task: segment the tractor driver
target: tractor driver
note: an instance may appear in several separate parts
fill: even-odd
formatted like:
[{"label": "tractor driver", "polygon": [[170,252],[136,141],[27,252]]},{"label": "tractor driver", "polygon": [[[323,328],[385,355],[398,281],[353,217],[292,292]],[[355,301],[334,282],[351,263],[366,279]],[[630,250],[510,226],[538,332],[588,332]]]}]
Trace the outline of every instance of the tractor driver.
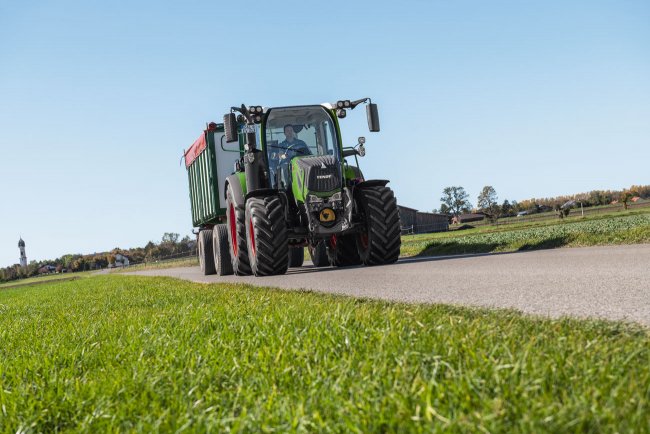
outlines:
[{"label": "tractor driver", "polygon": [[312,155],[310,150],[305,142],[297,138],[294,128],[292,124],[286,124],[284,127],[285,140],[278,144],[278,147],[287,149],[289,148],[290,153],[286,156],[290,158],[297,155]]}]

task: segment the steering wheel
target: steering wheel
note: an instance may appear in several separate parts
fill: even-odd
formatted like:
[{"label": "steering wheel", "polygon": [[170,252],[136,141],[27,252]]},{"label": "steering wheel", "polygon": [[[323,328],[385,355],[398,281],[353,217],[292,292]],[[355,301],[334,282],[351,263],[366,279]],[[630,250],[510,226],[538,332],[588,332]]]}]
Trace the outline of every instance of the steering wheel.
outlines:
[{"label": "steering wheel", "polygon": [[289,151],[293,151],[297,153],[299,153],[303,155],[307,155],[307,154],[304,150],[300,149],[295,149],[293,148],[299,145],[299,143],[294,143],[285,148],[284,152],[283,154],[279,156],[280,162],[283,160],[287,159],[287,154],[288,156]]}]

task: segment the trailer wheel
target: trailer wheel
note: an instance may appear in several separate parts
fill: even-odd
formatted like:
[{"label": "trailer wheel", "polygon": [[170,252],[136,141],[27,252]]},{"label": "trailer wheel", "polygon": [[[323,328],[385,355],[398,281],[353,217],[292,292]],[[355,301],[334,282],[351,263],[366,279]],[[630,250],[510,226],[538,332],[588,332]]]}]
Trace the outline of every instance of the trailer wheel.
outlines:
[{"label": "trailer wheel", "polygon": [[387,187],[378,186],[365,188],[358,191],[357,201],[358,207],[366,224],[366,231],[356,236],[359,255],[365,265],[377,265],[388,264],[396,262],[399,256],[401,243],[400,221],[397,203],[392,190]]},{"label": "trailer wheel", "polygon": [[198,255],[200,268],[204,275],[210,275],[215,273],[215,265],[213,256],[212,241],[212,230],[204,229],[206,230],[200,230],[198,237]]},{"label": "trailer wheel", "polygon": [[288,240],[286,224],[284,213],[284,206],[279,196],[268,196],[263,198],[249,198],[246,204],[247,244],[251,268],[254,275],[259,276],[277,275],[286,273],[289,261]]},{"label": "trailer wheel", "polygon": [[296,267],[301,267],[304,262],[304,247],[289,247],[289,268]]},{"label": "trailer wheel", "polygon": [[228,239],[228,229],[226,224],[219,224],[214,226],[212,233],[212,247],[216,274],[221,275],[229,275],[233,274],[232,262],[231,261],[229,244]]},{"label": "trailer wheel", "polygon": [[337,267],[342,267],[360,265],[362,262],[358,252],[354,235],[332,235],[328,241],[327,252],[330,264]]},{"label": "trailer wheel", "polygon": [[326,246],[324,240],[313,246],[309,246],[308,248],[312,262],[315,267],[322,267],[329,266],[330,262],[327,253]]},{"label": "trailer wheel", "polygon": [[245,209],[237,206],[233,199],[233,195],[230,185],[227,190],[226,205],[229,248],[233,272],[238,276],[251,275],[251,270],[248,254],[246,236],[245,213]]}]

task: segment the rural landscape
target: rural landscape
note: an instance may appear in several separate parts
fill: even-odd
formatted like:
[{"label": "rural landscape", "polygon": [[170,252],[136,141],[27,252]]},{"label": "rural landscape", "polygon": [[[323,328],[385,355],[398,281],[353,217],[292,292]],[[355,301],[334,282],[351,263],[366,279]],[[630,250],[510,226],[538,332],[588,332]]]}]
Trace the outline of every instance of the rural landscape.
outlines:
[{"label": "rural landscape", "polygon": [[[443,214],[449,222],[463,213],[479,213],[481,220],[465,224],[451,224],[447,233],[426,233],[415,236],[408,236],[411,229],[402,222],[403,241],[400,256],[407,257],[422,255],[480,253],[573,246],[586,246],[616,244],[648,243],[650,229],[645,215],[650,215],[650,186],[634,185],[627,189],[619,191],[601,191],[547,198],[498,203],[496,193],[492,187],[486,187],[484,191],[493,191],[493,196],[480,194],[475,208],[467,196],[460,200],[443,192],[440,208],[447,212]],[[176,233],[164,233],[159,243],[151,241],[141,248],[123,249],[116,247],[110,251],[90,254],[70,254],[51,260],[31,260],[25,268],[17,264],[0,269],[0,284],[14,281],[19,285],[22,279],[41,276],[46,277],[61,273],[72,273],[122,267],[120,263],[116,264],[116,254],[128,258],[130,267],[163,267],[198,264],[196,257],[196,240],[188,235],[182,238]],[[584,222],[580,225],[562,225],[570,222]],[[425,227],[422,232],[434,232]]]},{"label": "rural landscape", "polygon": [[[289,292],[257,285],[216,283],[208,285],[161,277],[126,276],[128,270],[157,270],[172,267],[199,267],[195,257],[134,265],[98,276],[96,271],[54,274],[0,284],[3,389],[0,393],[3,430],[36,431],[173,431],[214,429],[218,431],[283,431],[354,432],[431,431],[451,432],[484,431],[548,432],[569,431],[643,431],[649,427],[650,337],[646,327],[630,323],[528,316],[514,310],[408,304],[319,294],[308,291]],[[650,243],[650,207],[610,210],[592,215],[484,225],[461,230],[402,236],[401,257],[520,251],[549,248]],[[159,245],[184,244],[176,237],[167,235]]]},{"label": "rural landscape", "polygon": [[0,6],[0,191],[0,434],[79,433],[650,433],[650,145],[650,5],[647,1],[451,2],[330,2],[318,5],[288,0],[243,4],[150,2],[95,3],[65,2],[8,3]]}]

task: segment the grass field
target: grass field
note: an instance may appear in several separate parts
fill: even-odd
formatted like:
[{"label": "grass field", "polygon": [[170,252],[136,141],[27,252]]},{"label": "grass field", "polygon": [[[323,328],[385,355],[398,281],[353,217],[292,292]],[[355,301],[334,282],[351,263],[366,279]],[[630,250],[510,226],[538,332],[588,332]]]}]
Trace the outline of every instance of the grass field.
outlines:
[{"label": "grass field", "polygon": [[501,226],[484,226],[467,230],[403,236],[401,254],[405,256],[451,254],[499,252],[551,248],[568,246],[572,247],[600,245],[650,243],[650,207],[637,210],[564,220],[531,222]]},{"label": "grass field", "polygon": [[649,432],[650,428],[650,331],[639,326],[599,321],[551,320],[523,316],[515,312],[390,303],[241,286],[203,285],[163,278],[109,275],[0,292],[0,432],[108,431],[327,432]]}]

